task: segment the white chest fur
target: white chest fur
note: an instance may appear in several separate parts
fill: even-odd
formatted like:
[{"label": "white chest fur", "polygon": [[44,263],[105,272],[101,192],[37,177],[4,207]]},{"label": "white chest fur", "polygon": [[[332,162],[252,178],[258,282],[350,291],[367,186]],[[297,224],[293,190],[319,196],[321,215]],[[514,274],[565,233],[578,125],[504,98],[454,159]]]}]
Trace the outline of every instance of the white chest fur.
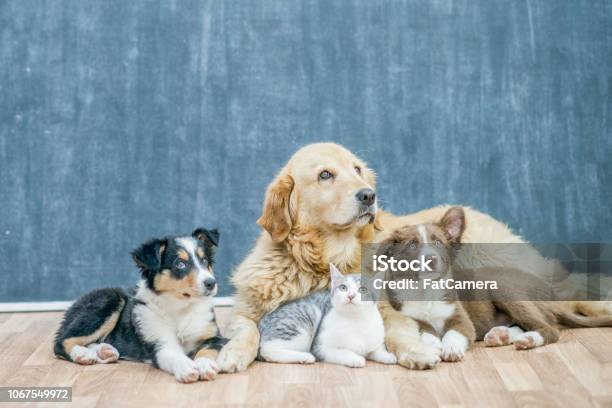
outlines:
[{"label": "white chest fur", "polygon": [[356,353],[364,356],[380,347],[384,342],[384,327],[382,319],[376,307],[377,306],[366,307],[358,313],[347,315],[339,313],[332,309],[324,319],[321,326],[319,334],[321,343],[327,348],[333,348],[348,349]]},{"label": "white chest fur", "polygon": [[175,299],[169,295],[157,295],[146,289],[141,288],[136,296],[146,304],[137,305],[134,310],[134,316],[139,326],[141,334],[146,341],[153,343],[172,344],[180,347],[187,353],[193,350],[200,339],[208,337],[216,330],[214,320],[213,303],[212,298],[207,298],[188,300]]},{"label": "white chest fur", "polygon": [[425,322],[430,324],[440,335],[444,327],[445,321],[454,314],[456,308],[455,304],[442,301],[404,301],[402,307],[401,312],[411,318]]}]

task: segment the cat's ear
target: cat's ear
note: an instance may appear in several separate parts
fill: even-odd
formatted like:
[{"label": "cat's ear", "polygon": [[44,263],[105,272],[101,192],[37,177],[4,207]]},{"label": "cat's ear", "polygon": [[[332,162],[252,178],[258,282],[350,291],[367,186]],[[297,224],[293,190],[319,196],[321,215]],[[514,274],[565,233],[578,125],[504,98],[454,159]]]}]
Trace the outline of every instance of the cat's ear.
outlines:
[{"label": "cat's ear", "polygon": [[337,283],[343,276],[334,264],[330,263],[329,265],[330,273],[331,277],[332,287],[335,287]]}]

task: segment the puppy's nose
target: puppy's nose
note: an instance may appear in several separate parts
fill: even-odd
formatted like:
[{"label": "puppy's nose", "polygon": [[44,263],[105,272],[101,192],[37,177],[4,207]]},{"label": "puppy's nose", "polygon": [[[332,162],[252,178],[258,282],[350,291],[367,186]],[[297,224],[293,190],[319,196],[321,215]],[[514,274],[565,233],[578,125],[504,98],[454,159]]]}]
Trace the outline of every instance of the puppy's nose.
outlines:
[{"label": "puppy's nose", "polygon": [[429,263],[429,267],[433,270],[435,271],[437,269],[438,265],[438,257],[435,255],[431,254],[429,255],[425,255],[425,259],[426,261],[430,261]]},{"label": "puppy's nose", "polygon": [[206,289],[210,291],[211,291],[215,288],[216,284],[216,280],[213,278],[208,278],[203,282]]},{"label": "puppy's nose", "polygon": [[373,189],[365,188],[357,192],[356,197],[359,202],[365,205],[372,205],[375,201],[376,195]]}]

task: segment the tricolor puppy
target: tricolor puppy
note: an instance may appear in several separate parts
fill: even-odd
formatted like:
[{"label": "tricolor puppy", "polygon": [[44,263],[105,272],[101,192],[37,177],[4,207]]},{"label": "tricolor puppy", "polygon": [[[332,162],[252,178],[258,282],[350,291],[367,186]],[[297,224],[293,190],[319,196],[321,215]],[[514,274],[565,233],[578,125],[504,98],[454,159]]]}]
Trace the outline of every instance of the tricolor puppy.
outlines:
[{"label": "tricolor puppy", "polygon": [[56,336],[54,352],[57,356],[82,365],[117,362],[118,358],[147,362],[175,376],[178,381],[188,383],[200,380],[213,380],[219,370],[214,360],[218,351],[227,342],[220,336],[213,310],[213,296],[218,292],[213,270],[214,252],[217,247],[219,235],[217,231],[198,228],[191,235],[153,239],[143,244],[131,254],[143,277],[136,287],[129,291],[113,288],[95,290],[78,299],[67,311]]},{"label": "tricolor puppy", "polygon": [[465,217],[462,207],[452,207],[447,211],[439,222],[435,223],[400,227],[392,233],[390,237],[383,241],[379,249],[380,253],[398,259],[409,261],[420,259],[426,259],[431,270],[419,271],[389,271],[386,279],[390,281],[409,279],[419,283],[419,290],[415,292],[404,291],[400,293],[396,290],[387,289],[387,294],[392,307],[419,322],[422,332],[421,337],[423,342],[439,350],[442,361],[459,361],[463,358],[469,346],[475,340],[475,328],[465,310],[453,291],[429,291],[424,288],[424,280],[430,281],[451,278],[454,251],[453,246],[460,243],[461,236],[465,228]]}]

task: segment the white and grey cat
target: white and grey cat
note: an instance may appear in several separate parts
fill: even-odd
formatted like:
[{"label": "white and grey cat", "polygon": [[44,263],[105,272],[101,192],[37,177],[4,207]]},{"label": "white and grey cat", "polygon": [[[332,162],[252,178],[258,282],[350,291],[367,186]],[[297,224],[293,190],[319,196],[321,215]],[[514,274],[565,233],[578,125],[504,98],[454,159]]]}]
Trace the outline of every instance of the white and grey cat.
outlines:
[{"label": "white and grey cat", "polygon": [[266,361],[284,363],[312,363],[316,360],[353,367],[364,367],[366,359],[386,364],[395,364],[397,360],[395,356],[387,351],[384,344],[384,330],[383,321],[375,302],[362,300],[361,295],[367,294],[367,287],[361,286],[360,275],[342,275],[333,264],[330,264],[331,282],[331,290],[318,292],[286,304],[263,317],[259,324],[261,338],[258,359]]}]

